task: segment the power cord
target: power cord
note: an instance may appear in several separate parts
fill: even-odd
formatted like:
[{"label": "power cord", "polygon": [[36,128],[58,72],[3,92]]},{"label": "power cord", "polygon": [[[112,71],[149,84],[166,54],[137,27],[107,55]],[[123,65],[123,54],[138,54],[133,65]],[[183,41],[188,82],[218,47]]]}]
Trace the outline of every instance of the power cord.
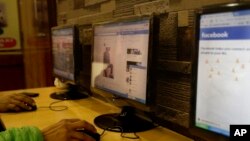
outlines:
[{"label": "power cord", "polygon": [[60,101],[56,101],[49,104],[49,106],[43,106],[38,108],[48,108],[53,111],[63,111],[68,109],[68,106],[62,105],[55,106],[55,104],[57,104],[66,100],[58,100]]},{"label": "power cord", "polygon": [[119,129],[120,133],[121,132],[120,136],[123,138],[134,139],[140,139],[140,135],[139,137],[136,133],[137,132],[133,132],[133,136],[128,136],[124,134],[129,134],[124,132],[122,127],[118,126],[113,126],[115,127],[105,129],[103,131],[100,135],[101,136],[109,129],[109,130],[112,129]]}]

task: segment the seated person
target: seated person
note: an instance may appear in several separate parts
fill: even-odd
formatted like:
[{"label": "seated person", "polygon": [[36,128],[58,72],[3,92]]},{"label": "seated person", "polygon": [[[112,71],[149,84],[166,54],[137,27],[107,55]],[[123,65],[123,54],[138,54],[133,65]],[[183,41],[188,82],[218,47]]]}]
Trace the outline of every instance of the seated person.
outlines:
[{"label": "seated person", "polygon": [[0,132],[0,140],[3,141],[57,141],[55,140],[62,141],[95,141],[94,139],[86,134],[82,133],[76,130],[82,129],[87,130],[96,133],[96,130],[94,126],[86,121],[81,120],[77,119],[64,119],[59,122],[48,127],[40,131],[37,127],[29,126],[24,127],[20,128],[11,128],[4,131]]},{"label": "seated person", "polygon": [[[0,132],[0,141],[53,141],[57,140],[62,141],[95,141],[93,138],[88,135],[78,131],[83,129],[91,132],[96,133],[96,130],[94,126],[86,121],[78,119],[64,119],[59,122],[55,124],[51,125],[46,128],[42,130],[36,127],[32,126],[27,126],[19,128],[11,128]],[[32,110],[30,109],[32,108],[28,106],[35,104],[34,100],[28,96],[21,94],[1,94],[0,97],[0,112],[5,112],[12,111],[19,112],[23,110]]]}]

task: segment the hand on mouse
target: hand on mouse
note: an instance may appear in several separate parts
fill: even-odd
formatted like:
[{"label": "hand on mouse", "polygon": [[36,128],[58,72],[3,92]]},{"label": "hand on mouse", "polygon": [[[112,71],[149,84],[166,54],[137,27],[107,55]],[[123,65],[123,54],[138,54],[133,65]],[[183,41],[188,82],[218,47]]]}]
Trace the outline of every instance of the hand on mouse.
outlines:
[{"label": "hand on mouse", "polygon": [[96,133],[96,130],[94,126],[86,121],[78,119],[64,119],[59,122],[44,129],[42,131],[44,137],[44,141],[53,141],[57,140],[64,141],[96,141],[91,137],[78,131],[76,130],[81,129],[83,129],[91,131]]},{"label": "hand on mouse", "polygon": [[28,96],[21,94],[9,93],[11,94],[7,93],[2,93],[4,94],[0,94],[0,112],[5,112],[12,111],[19,112],[25,110],[32,110],[32,106],[36,105],[35,104],[35,101],[31,98]]}]

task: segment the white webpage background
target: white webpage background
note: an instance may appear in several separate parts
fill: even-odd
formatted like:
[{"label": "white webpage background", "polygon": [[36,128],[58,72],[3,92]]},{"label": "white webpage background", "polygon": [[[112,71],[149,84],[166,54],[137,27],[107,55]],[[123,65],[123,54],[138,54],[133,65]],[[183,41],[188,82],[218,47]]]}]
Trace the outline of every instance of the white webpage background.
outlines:
[{"label": "white webpage background", "polygon": [[201,40],[200,44],[198,68],[197,96],[197,110],[196,121],[201,120],[206,123],[206,122],[215,126],[216,127],[221,128],[229,130],[229,124],[250,124],[250,82],[249,84],[250,76],[250,41],[244,40],[217,40]]},{"label": "white webpage background", "polygon": [[136,68],[137,67],[132,67],[131,69],[131,73],[132,79],[131,84],[128,88],[132,90],[128,93],[128,95],[131,99],[135,98],[139,98],[145,100],[146,100],[146,87],[147,83],[141,83],[143,82],[147,82],[146,77],[144,76],[148,75],[145,73],[147,73],[146,69]]}]

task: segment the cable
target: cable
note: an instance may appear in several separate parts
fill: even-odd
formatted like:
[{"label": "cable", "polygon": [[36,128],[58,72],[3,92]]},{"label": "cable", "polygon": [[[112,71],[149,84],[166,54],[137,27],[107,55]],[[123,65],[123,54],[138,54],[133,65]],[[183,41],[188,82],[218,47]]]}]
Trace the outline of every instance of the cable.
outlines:
[{"label": "cable", "polygon": [[101,132],[100,136],[104,135],[104,134],[106,130],[105,128],[102,133]]},{"label": "cable", "polygon": [[62,105],[54,106],[54,105],[64,101],[66,100],[58,100],[60,101],[56,101],[49,104],[49,106],[38,107],[41,108],[48,108],[53,111],[63,111],[68,109],[68,107],[64,105]]},{"label": "cable", "polygon": [[127,133],[124,132],[122,127],[118,126],[114,126],[114,127],[107,128],[103,130],[103,131],[100,135],[102,136],[106,131],[112,129],[116,129],[116,128],[120,129],[121,134],[119,135],[123,138],[134,139],[140,139],[140,136],[137,135],[135,131],[134,133],[133,131],[134,137],[124,135]]},{"label": "cable", "polygon": [[127,136],[123,135],[127,133],[121,132],[121,137],[131,139],[139,139],[140,137],[135,133],[137,132],[133,132],[134,136],[135,137]]},{"label": "cable", "polygon": [[123,135],[126,134],[123,130],[124,129],[120,126],[117,126],[113,128],[119,128],[121,132],[120,136],[124,138],[133,139],[139,139],[140,137],[135,133],[137,132],[132,132],[134,133],[134,137],[128,136]]}]

